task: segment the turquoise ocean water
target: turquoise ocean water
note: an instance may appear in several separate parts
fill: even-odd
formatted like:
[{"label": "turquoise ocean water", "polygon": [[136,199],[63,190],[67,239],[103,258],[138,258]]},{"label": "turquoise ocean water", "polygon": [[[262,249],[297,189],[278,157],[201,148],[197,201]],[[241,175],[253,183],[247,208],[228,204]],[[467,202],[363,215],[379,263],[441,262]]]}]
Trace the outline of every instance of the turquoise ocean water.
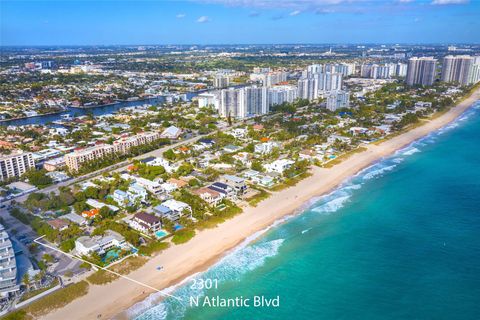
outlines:
[{"label": "turquoise ocean water", "polygon": [[130,317],[138,320],[159,319],[431,319],[480,319],[480,102],[455,122],[364,170],[330,194],[311,201],[302,214],[278,222],[275,226],[257,234],[233,251],[203,274],[194,275],[198,278],[215,278],[219,280],[218,289],[192,290],[189,282],[168,290],[188,302],[190,296],[201,295],[229,297],[263,295],[270,297],[280,296],[280,308],[227,308],[189,307],[170,299],[158,303],[158,296],[153,295],[129,310]]}]

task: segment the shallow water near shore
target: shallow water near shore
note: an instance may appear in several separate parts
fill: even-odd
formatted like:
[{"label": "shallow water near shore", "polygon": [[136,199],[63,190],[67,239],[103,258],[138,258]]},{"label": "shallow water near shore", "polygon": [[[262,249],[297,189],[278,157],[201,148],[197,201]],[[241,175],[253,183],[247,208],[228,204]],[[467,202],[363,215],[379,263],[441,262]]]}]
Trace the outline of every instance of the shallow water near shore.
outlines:
[{"label": "shallow water near shore", "polygon": [[[138,320],[159,319],[408,319],[476,319],[480,313],[480,127],[480,102],[468,110],[456,121],[365,169],[330,193],[314,201],[299,215],[288,218],[274,226],[256,234],[235,249],[204,273],[194,275],[183,284],[168,290],[173,294],[182,298],[186,305],[171,299],[158,302],[159,296],[155,294],[129,309],[130,317]],[[191,296],[251,297],[261,294],[269,298],[280,297],[280,306],[276,308],[231,308],[189,307],[188,302]],[[191,278],[218,279],[218,288],[206,290],[191,289]]]}]

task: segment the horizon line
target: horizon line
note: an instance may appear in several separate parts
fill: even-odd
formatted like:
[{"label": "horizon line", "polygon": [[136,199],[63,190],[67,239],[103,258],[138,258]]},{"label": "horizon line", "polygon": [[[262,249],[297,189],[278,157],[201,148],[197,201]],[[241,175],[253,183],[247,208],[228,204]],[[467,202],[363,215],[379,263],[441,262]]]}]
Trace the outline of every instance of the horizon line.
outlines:
[{"label": "horizon line", "polygon": [[117,47],[140,46],[240,46],[238,45],[247,46],[265,46],[284,45],[288,46],[299,45],[304,45],[308,46],[317,45],[342,45],[340,46],[349,45],[480,45],[480,42],[402,42],[326,42],[320,42],[316,43],[312,42],[300,42],[298,43],[202,43],[179,43],[157,44],[152,43],[148,44],[144,43],[118,44],[14,44],[0,44],[0,48],[11,47],[81,47],[85,46],[94,47]]}]

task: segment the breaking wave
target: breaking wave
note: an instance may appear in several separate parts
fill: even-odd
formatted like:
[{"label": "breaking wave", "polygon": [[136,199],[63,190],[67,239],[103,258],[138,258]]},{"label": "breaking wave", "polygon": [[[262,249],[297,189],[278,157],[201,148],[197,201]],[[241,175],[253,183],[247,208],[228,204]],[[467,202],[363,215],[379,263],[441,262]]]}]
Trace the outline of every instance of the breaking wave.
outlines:
[{"label": "breaking wave", "polygon": [[192,275],[177,285],[169,288],[163,291],[169,293],[174,292],[175,296],[183,300],[180,302],[171,298],[161,299],[165,296],[160,293],[151,294],[147,299],[131,307],[127,312],[129,317],[138,320],[150,320],[181,319],[188,308],[186,304],[191,296],[205,296],[204,290],[194,289],[189,285],[193,279],[217,279],[219,283],[231,280],[238,280],[242,275],[263,265],[267,259],[276,255],[285,239],[279,239],[251,244],[251,243],[272,227],[270,227],[261,231],[250,237],[223,258],[211,268],[205,272]]}]

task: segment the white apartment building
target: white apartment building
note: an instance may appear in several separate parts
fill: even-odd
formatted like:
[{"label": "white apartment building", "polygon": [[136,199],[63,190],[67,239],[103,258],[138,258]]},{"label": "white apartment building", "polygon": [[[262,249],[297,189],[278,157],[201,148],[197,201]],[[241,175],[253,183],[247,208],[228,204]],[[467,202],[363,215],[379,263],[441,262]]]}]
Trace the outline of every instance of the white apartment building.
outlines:
[{"label": "white apartment building", "polygon": [[327,96],[326,103],[326,108],[331,111],[333,112],[339,109],[344,108],[348,108],[349,106],[349,92],[347,91],[333,91]]},{"label": "white apartment building", "polygon": [[312,76],[310,77],[302,78],[298,80],[298,91],[297,96],[302,99],[312,100],[317,99],[319,95],[318,90],[318,79]]},{"label": "white apartment building", "polygon": [[361,67],[361,77],[367,78],[378,79],[389,79],[395,76],[402,77],[406,76],[407,65],[402,63],[392,64],[394,63],[387,63],[382,65],[376,64],[363,64]]},{"label": "white apartment building", "polygon": [[343,85],[343,74],[339,72],[331,72],[325,70],[331,70],[335,71],[336,69],[334,65],[309,65],[298,82],[298,98],[304,99],[313,100],[330,91],[341,90]]},{"label": "white apartment building", "polygon": [[33,158],[32,153],[19,151],[8,155],[0,156],[0,181],[15,177],[19,177],[29,170],[35,168],[35,162]]},{"label": "white apartment building", "polygon": [[216,75],[215,76],[213,82],[215,88],[225,88],[229,86],[230,80],[228,76],[223,74],[218,74]]},{"label": "white apartment building", "polygon": [[468,81],[469,84],[473,84],[479,82],[480,80],[480,56],[475,56],[474,59],[474,61],[471,72],[470,73]]},{"label": "white apartment building", "polygon": [[355,73],[356,65],[355,63],[339,63],[335,64],[317,64],[309,65],[302,76],[306,77],[308,75],[323,73],[340,73],[344,76],[349,76]]},{"label": "white apartment building", "polygon": [[287,79],[288,73],[283,71],[269,71],[267,72],[262,72],[254,73],[250,74],[250,79],[251,81],[255,81],[262,82],[263,86],[270,87],[281,82],[285,82]]},{"label": "white apartment building", "polygon": [[267,100],[267,87],[259,87],[253,86],[237,89],[233,88],[222,90],[220,96],[220,101],[219,114],[224,117],[229,116],[236,118],[244,118],[250,116],[264,114],[269,112]]},{"label": "white apartment building", "polygon": [[403,63],[397,63],[396,66],[395,71],[395,75],[398,77],[405,77],[407,73],[407,64]]},{"label": "white apartment building", "polygon": [[18,291],[19,291],[20,287],[17,283],[17,268],[14,250],[10,239],[4,227],[0,223],[0,299],[7,298],[11,295]]},{"label": "white apartment building", "polygon": [[467,85],[475,83],[480,80],[478,74],[480,67],[480,57],[474,57],[467,55],[463,55],[455,56],[449,55],[444,57],[443,62],[443,66],[442,71],[441,80],[445,82],[450,82],[457,83],[463,85]]},{"label": "white apartment building", "polygon": [[202,93],[197,96],[197,100],[198,102],[199,108],[203,108],[205,107],[212,106],[217,110],[219,109],[219,105],[220,103],[218,98],[216,94],[210,93]]},{"label": "white apartment building", "polygon": [[267,93],[267,87],[257,87],[253,86],[251,87],[247,87],[240,90],[243,90],[245,108],[246,112],[246,116],[265,114],[269,112],[267,98],[268,98]]},{"label": "white apartment building", "polygon": [[220,96],[220,101],[219,114],[224,117],[230,116],[236,118],[241,118],[245,117],[246,113],[245,102],[244,97],[244,93],[242,89],[237,89],[232,88],[226,89],[221,91]]},{"label": "white apartment building", "polygon": [[436,75],[436,68],[437,60],[432,57],[420,57],[422,58],[415,57],[409,58],[406,77],[406,83],[411,86],[416,85],[428,86],[432,85],[435,79]]},{"label": "white apartment building", "polygon": [[269,107],[274,105],[278,105],[283,103],[286,102],[291,103],[296,100],[298,95],[298,91],[296,87],[287,85],[284,85],[280,86],[275,86],[268,89],[268,95],[267,99]]},{"label": "white apartment building", "polygon": [[318,85],[319,91],[322,92],[337,90],[341,90],[342,89],[343,77],[341,73],[336,73],[326,72],[318,75],[319,80]]}]

